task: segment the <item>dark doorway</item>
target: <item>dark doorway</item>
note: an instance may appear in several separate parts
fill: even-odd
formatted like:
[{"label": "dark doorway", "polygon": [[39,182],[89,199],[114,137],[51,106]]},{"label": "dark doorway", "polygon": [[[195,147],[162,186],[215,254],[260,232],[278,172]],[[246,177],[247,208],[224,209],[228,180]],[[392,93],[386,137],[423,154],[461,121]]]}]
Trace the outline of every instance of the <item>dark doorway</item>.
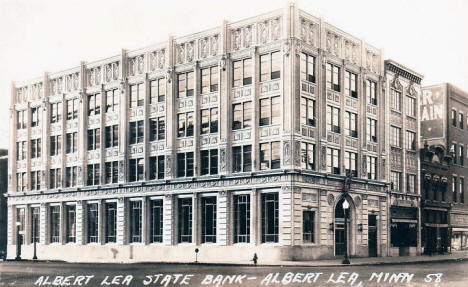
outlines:
[{"label": "dark doorway", "polygon": [[[342,206],[344,199],[341,199],[337,204],[335,210],[335,256],[339,256],[344,255],[346,242],[345,241],[345,215],[344,210]],[[347,215],[348,231],[348,240],[351,240],[350,236],[349,227],[350,218],[349,215],[349,207],[347,211],[346,210]],[[348,252],[349,254],[349,249]]]},{"label": "dark doorway", "polygon": [[368,247],[369,257],[376,257],[377,255],[377,224],[376,215],[368,215]]}]

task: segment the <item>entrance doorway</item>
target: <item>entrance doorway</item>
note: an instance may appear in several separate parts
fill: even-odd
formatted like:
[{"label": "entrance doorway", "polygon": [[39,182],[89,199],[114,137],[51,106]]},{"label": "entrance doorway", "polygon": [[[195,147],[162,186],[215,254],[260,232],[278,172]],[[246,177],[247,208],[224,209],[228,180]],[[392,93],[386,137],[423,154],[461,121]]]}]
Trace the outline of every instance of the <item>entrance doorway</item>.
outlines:
[{"label": "entrance doorway", "polygon": [[[343,203],[344,199],[341,199],[337,204],[335,208],[335,256],[339,256],[344,255],[345,251],[345,212],[343,208]],[[350,223],[349,225],[350,219],[350,209],[348,208],[346,212],[347,214],[347,219],[348,243],[352,240],[349,235],[351,234],[350,229]],[[348,255],[350,251],[348,247]]]},{"label": "entrance doorway", "polygon": [[370,214],[369,216],[368,214],[368,247],[369,257],[376,257],[377,255],[377,224],[376,215],[374,215]]}]

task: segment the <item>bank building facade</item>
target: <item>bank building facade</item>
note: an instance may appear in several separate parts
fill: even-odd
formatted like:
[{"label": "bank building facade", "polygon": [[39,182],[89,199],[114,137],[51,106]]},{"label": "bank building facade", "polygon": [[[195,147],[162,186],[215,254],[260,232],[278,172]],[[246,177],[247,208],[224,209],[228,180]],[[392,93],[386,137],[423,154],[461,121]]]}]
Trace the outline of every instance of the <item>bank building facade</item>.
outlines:
[{"label": "bank building facade", "polygon": [[[193,261],[198,248],[198,260],[208,262],[249,261],[256,253],[260,261],[285,260],[311,260],[343,256],[346,243],[350,256],[394,256],[420,253],[419,158],[416,153],[419,142],[418,106],[422,76],[391,60],[384,61],[381,50],[299,9],[293,3],[285,8],[237,22],[224,22],[219,27],[183,37],[169,37],[167,42],[134,51],[122,50],[121,54],[101,61],[86,63],[59,73],[45,73],[42,77],[12,84],[10,117],[11,123],[8,206],[8,258],[14,258],[20,242],[22,258],[33,258],[34,241],[38,258],[78,262]],[[345,211],[349,219],[345,238]],[[343,210],[344,199],[349,203],[349,209]],[[344,192],[347,179],[349,189]]]}]

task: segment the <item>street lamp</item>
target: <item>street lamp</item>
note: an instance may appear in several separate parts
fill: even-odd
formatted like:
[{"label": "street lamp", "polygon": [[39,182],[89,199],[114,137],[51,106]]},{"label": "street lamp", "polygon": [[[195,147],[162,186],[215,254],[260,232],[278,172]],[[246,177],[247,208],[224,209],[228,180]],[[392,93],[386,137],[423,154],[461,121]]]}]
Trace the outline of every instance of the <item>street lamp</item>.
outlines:
[{"label": "street lamp", "polygon": [[345,198],[342,204],[342,206],[344,211],[345,219],[344,233],[345,233],[344,259],[342,262],[342,264],[350,264],[349,258],[348,255],[348,244],[347,225],[347,211],[349,207],[349,204],[347,200]]},{"label": "street lamp", "polygon": [[21,260],[21,243],[20,230],[21,222],[17,221],[16,224],[16,256],[15,260],[17,260],[17,261]]},{"label": "street lamp", "polygon": [[35,220],[34,225],[34,230],[33,228],[34,237],[33,235],[34,241],[34,249],[33,260],[37,260],[37,246],[36,248],[37,240],[37,223]]}]

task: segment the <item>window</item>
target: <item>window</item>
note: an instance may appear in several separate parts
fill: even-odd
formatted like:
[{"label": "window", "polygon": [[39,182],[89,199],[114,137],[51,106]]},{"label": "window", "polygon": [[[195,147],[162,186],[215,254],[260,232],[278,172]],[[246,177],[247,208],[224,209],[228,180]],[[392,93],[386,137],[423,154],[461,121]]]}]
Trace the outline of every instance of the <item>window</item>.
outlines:
[{"label": "window", "polygon": [[87,206],[87,243],[98,243],[99,235],[98,231],[99,222],[98,203],[88,203]]},{"label": "window", "polygon": [[149,121],[150,141],[154,141],[163,140],[165,139],[165,117],[160,117],[156,118],[150,118]]},{"label": "window", "polygon": [[[54,103],[50,104],[50,117],[51,115],[50,122],[52,123],[56,123],[61,121],[62,119],[62,103],[60,102],[56,103]],[[24,118],[23,120],[25,120]]]},{"label": "window", "polygon": [[261,194],[262,222],[262,243],[273,243],[278,242],[279,224],[279,218],[278,197],[278,193],[265,193]]},{"label": "window", "polygon": [[54,136],[50,136],[50,155],[53,156],[60,155],[61,151],[61,135],[56,135]]},{"label": "window", "polygon": [[370,80],[366,80],[366,94],[367,104],[376,105],[377,105],[377,84],[374,82]]},{"label": "window", "polygon": [[[24,240],[25,238],[25,227],[26,219],[25,212],[25,208],[16,208],[16,222],[20,223],[19,224],[19,226],[16,226],[17,231],[20,237],[18,241],[20,241],[15,243],[18,244],[25,244]],[[17,239],[19,238],[17,237],[16,237]]]},{"label": "window", "polygon": [[252,82],[252,59],[250,58],[249,58],[233,62],[233,87],[238,87],[244,85],[250,85]]},{"label": "window", "polygon": [[212,108],[210,109],[205,109],[201,110],[201,122],[200,132],[201,134],[216,133],[218,132],[218,108]]},{"label": "window", "polygon": [[464,178],[460,178],[459,181],[459,185],[460,199],[460,203],[464,203]]},{"label": "window", "polygon": [[345,71],[345,94],[346,96],[350,96],[356,98],[358,97],[357,90],[357,75],[348,71]]},{"label": "window", "polygon": [[392,190],[401,191],[402,189],[402,185],[401,172],[393,171],[391,171],[390,176],[390,180],[392,184]]},{"label": "window", "polygon": [[194,123],[193,112],[189,112],[185,113],[180,113],[177,115],[178,127],[178,137],[188,137],[193,136],[193,130],[194,132],[193,125]]},{"label": "window", "polygon": [[264,126],[274,124],[280,124],[281,107],[280,106],[280,98],[279,96],[275,96],[275,97],[260,99],[260,126]]},{"label": "window", "polygon": [[406,112],[407,116],[414,117],[416,117],[416,99],[412,97],[408,96],[406,96]]},{"label": "window", "polygon": [[301,118],[301,125],[315,126],[315,102],[314,100],[303,97],[301,97],[301,112],[300,110]]},{"label": "window", "polygon": [[352,152],[348,152],[346,151],[344,155],[344,162],[345,160],[344,166],[345,164],[345,170],[346,174],[350,173],[349,174],[354,177],[357,177],[357,154]]},{"label": "window", "polygon": [[91,186],[94,185],[99,185],[100,183],[100,164],[91,164],[87,165],[87,185]]},{"label": "window", "polygon": [[186,153],[177,153],[177,177],[191,177],[194,175],[193,162],[193,152],[188,152]]},{"label": "window", "polygon": [[129,138],[130,144],[134,144],[141,143],[144,141],[144,124],[143,120],[139,120],[141,121],[130,122],[130,140]]},{"label": "window", "polygon": [[192,72],[187,72],[185,73],[181,73],[177,75],[178,87],[178,98],[181,98],[190,97],[194,95],[194,80],[193,82],[194,73]]},{"label": "window", "polygon": [[301,145],[301,168],[311,170],[315,170],[315,146],[314,144],[302,142]]},{"label": "window", "polygon": [[453,201],[454,203],[457,202],[457,177],[454,176],[452,180],[452,189]]},{"label": "window", "polygon": [[276,169],[280,168],[280,143],[279,141],[277,142],[261,143],[260,146],[260,170]]},{"label": "window", "polygon": [[49,172],[50,182],[49,180],[50,187],[51,189],[58,188],[62,186],[62,182],[61,169],[59,168],[55,168],[57,169],[50,169]]},{"label": "window", "polygon": [[105,242],[108,243],[116,243],[117,227],[117,203],[115,202],[105,202],[104,205],[104,211],[106,219],[105,222]]},{"label": "window", "polygon": [[100,128],[95,128],[97,129],[92,129],[88,130],[88,136],[87,140],[88,146],[88,151],[100,149]]},{"label": "window", "polygon": [[119,89],[113,89],[105,92],[106,96],[106,112],[119,112],[119,105],[120,97],[120,93]]},{"label": "window", "polygon": [[464,164],[464,147],[460,145],[458,151],[459,163],[462,167]]},{"label": "window", "polygon": [[66,167],[65,172],[66,170],[65,186],[68,187],[73,187],[77,185],[77,181],[78,173],[77,166],[72,166],[74,167]]},{"label": "window", "polygon": [[118,183],[118,161],[113,161],[111,162],[105,162],[105,183],[108,184],[114,183]]},{"label": "window", "polygon": [[401,128],[393,126],[391,126],[390,137],[390,144],[393,146],[397,147],[401,147]]},{"label": "window", "polygon": [[243,194],[241,195],[233,195],[234,215],[234,243],[250,243],[250,194]]},{"label": "window", "polygon": [[234,130],[247,128],[251,127],[252,113],[252,102],[248,101],[246,102],[235,104],[233,104],[233,120],[232,129]]},{"label": "window", "polygon": [[60,206],[56,205],[52,206],[50,206],[50,242],[53,243],[59,243],[60,241],[60,217],[61,219],[60,212]]},{"label": "window", "polygon": [[410,131],[406,131],[405,148],[409,150],[415,150],[416,148],[416,133]]},{"label": "window", "polygon": [[165,173],[165,159],[164,155],[159,155],[161,156],[154,156],[149,158],[149,174],[150,180],[159,179],[164,179]]},{"label": "window", "polygon": [[16,145],[16,156],[17,160],[22,160],[26,159],[27,149],[27,145],[26,141],[21,141],[23,142],[17,142]]},{"label": "window", "polygon": [[213,67],[201,69],[201,94],[204,94],[218,91],[218,67],[216,66],[214,67]]},{"label": "window", "polygon": [[407,174],[407,184],[406,182],[407,188],[407,193],[415,193],[416,191],[416,175],[411,174]]},{"label": "window", "polygon": [[160,79],[154,80],[150,82],[150,98],[151,104],[154,104],[158,102],[163,102],[165,101],[166,87],[166,79],[162,78]]},{"label": "window", "polygon": [[216,229],[217,205],[217,197],[201,197],[201,210],[202,216],[201,221],[201,227],[202,231],[201,238],[202,243],[216,243],[216,233],[217,227]]},{"label": "window", "polygon": [[391,89],[391,98],[390,102],[391,106],[392,109],[397,111],[401,111],[401,92],[397,91],[393,89]]},{"label": "window", "polygon": [[142,83],[138,83],[140,84],[136,84],[130,85],[129,89],[130,93],[129,92],[130,102],[130,108],[134,108],[145,105],[144,104],[145,95],[144,84]]},{"label": "window", "polygon": [[130,214],[130,243],[137,243],[142,242],[142,201],[131,201],[129,202]]},{"label": "window", "polygon": [[340,150],[331,148],[327,148],[327,172],[333,174],[340,174]]},{"label": "window", "polygon": [[456,164],[457,164],[457,154],[456,156],[457,150],[457,144],[455,144],[453,143],[451,147],[451,152],[450,150],[451,154],[453,151],[453,163]]},{"label": "window", "polygon": [[31,207],[31,241],[32,243],[37,242],[37,244],[40,240],[40,208],[38,207]]},{"label": "window", "polygon": [[150,207],[150,242],[153,243],[159,243],[163,242],[163,200],[158,199],[156,200],[150,200],[149,209]]},{"label": "window", "polygon": [[461,112],[457,115],[459,115],[459,128],[462,129],[464,128],[464,117],[462,113]]},{"label": "window", "polygon": [[78,146],[78,137],[77,139],[78,133],[76,132],[72,133],[67,133],[66,136],[66,154],[75,153],[79,150],[77,148]]},{"label": "window", "polygon": [[98,115],[100,114],[101,100],[101,95],[99,92],[98,94],[90,95],[88,97],[88,116]]},{"label": "window", "polygon": [[66,205],[66,221],[65,219],[66,225],[66,243],[75,243],[76,241],[76,205]]},{"label": "window", "polygon": [[131,182],[140,181],[144,180],[144,161],[143,157],[138,159],[130,159],[129,162],[129,181]]},{"label": "window", "polygon": [[178,201],[178,243],[192,243],[192,198],[179,198]]},{"label": "window", "polygon": [[455,128],[457,125],[456,110],[454,110],[452,108],[451,114],[452,124]]},{"label": "window", "polygon": [[377,158],[372,156],[367,156],[367,175],[368,179],[371,179],[376,180],[377,178]]},{"label": "window", "polygon": [[77,98],[73,99],[67,100],[67,120],[72,120],[78,118],[78,114],[80,102],[81,101]]},{"label": "window", "polygon": [[251,158],[252,149],[251,145],[245,145],[243,146],[238,146],[232,147],[232,156],[233,172],[248,172],[252,171],[252,156]]},{"label": "window", "polygon": [[303,242],[306,243],[314,243],[315,241],[315,231],[314,233],[315,227],[315,211],[311,211],[303,210]]},{"label": "window", "polygon": [[108,148],[114,147],[118,147],[119,141],[119,125],[113,125],[111,126],[106,126],[105,129],[105,147]]},{"label": "window", "polygon": [[31,158],[40,158],[41,156],[41,150],[42,146],[41,139],[39,138],[37,139],[32,139],[31,142]]},{"label": "window", "polygon": [[41,188],[41,171],[31,171],[30,178],[31,186],[30,184],[30,189],[33,190],[40,190]]},{"label": "window", "polygon": [[260,82],[276,79],[280,78],[280,65],[281,63],[280,52],[272,52],[274,53],[265,54],[260,56]]},{"label": "window", "polygon": [[329,106],[327,104],[327,112],[326,116],[327,124],[327,130],[330,131],[337,133],[340,133],[340,109],[335,107]]},{"label": "window", "polygon": [[345,112],[345,135],[357,138],[358,135],[357,130],[357,125],[358,127],[357,121],[357,114],[350,112]]},{"label": "window", "polygon": [[23,173],[18,173],[16,174],[17,186],[17,191],[20,192],[26,191],[27,187],[26,173],[25,172]]},{"label": "window", "polygon": [[39,127],[41,124],[42,115],[41,111],[41,107],[33,107],[35,108],[31,108],[31,127]]},{"label": "window", "polygon": [[201,158],[201,175],[206,175],[211,174],[209,175],[214,175],[218,173],[218,150],[216,149],[213,149],[209,150],[203,150],[200,152]]},{"label": "window", "polygon": [[25,115],[26,111],[24,110],[20,111],[17,111],[17,129],[22,129],[26,128],[26,120]]},{"label": "window", "polygon": [[304,53],[301,53],[300,60],[300,72],[301,80],[307,81],[310,82],[315,83],[315,57],[309,55]]},{"label": "window", "polygon": [[326,67],[326,85],[327,89],[329,89],[333,90],[337,92],[340,92],[340,68],[327,62]]}]

